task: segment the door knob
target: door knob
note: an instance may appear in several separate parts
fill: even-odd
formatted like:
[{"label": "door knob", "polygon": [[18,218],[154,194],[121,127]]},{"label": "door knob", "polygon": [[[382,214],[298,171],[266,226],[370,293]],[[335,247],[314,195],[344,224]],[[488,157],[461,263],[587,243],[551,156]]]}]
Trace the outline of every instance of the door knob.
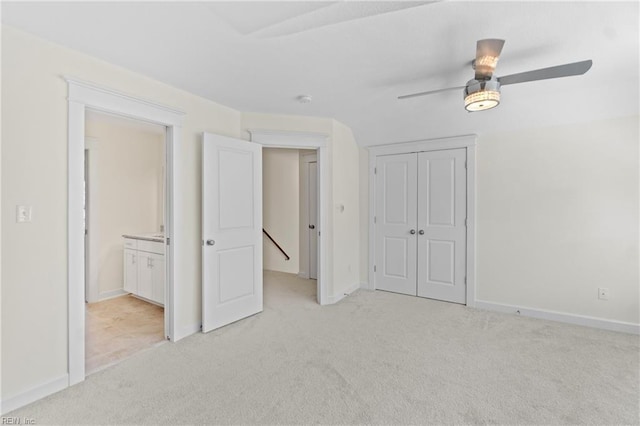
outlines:
[{"label": "door knob", "polygon": [[416,234],[416,230],[414,229],[412,229],[408,232],[411,232],[409,233],[413,235]]},{"label": "door knob", "polygon": [[425,231],[424,233],[424,230],[419,230],[419,235],[424,235]]},{"label": "door knob", "polygon": [[206,241],[206,245],[211,246],[215,245],[215,240],[211,239],[207,240]]},{"label": "door knob", "polygon": [[315,225],[309,225],[309,229],[315,229]]}]

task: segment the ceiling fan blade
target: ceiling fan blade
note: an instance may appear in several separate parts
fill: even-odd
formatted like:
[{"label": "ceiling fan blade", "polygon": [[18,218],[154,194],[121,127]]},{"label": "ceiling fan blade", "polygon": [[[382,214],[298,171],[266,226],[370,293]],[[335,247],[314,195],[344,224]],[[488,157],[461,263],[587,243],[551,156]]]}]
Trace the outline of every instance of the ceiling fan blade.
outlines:
[{"label": "ceiling fan blade", "polygon": [[592,66],[592,59],[583,61],[567,64],[541,69],[499,77],[498,80],[502,86],[510,84],[514,84],[540,80],[564,77],[579,75],[585,74]]},{"label": "ceiling fan blade", "polygon": [[505,42],[505,40],[499,39],[484,39],[477,41],[476,56],[474,63],[475,69],[475,80],[490,79],[493,74]]},{"label": "ceiling fan blade", "polygon": [[441,89],[430,91],[416,93],[405,95],[399,96],[398,99],[406,99],[416,97],[429,95],[433,94],[447,91],[464,89],[466,87],[464,86],[460,86],[456,87],[453,87]]}]

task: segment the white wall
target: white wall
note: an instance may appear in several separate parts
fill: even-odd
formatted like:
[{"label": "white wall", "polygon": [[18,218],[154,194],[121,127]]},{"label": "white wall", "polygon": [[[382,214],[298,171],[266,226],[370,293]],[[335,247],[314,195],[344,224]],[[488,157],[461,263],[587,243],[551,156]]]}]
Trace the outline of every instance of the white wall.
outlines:
[{"label": "white wall", "polygon": [[360,287],[360,201],[359,170],[359,149],[351,131],[346,125],[334,120],[333,125],[332,145],[333,175],[333,237],[332,248],[333,258],[333,295],[337,296]]},{"label": "white wall", "polygon": [[[530,307],[639,324],[639,250],[638,246],[639,204],[639,120],[636,116],[625,118],[517,132],[480,135],[477,149],[477,266],[478,298],[488,301]],[[597,287],[609,287],[612,295],[608,301],[597,300]]]},{"label": "white wall", "polygon": [[365,289],[370,287],[368,272],[369,272],[369,151],[365,148],[359,148],[359,172],[360,192],[359,196],[360,210],[359,220],[360,232],[360,261],[359,263],[361,284]]},{"label": "white wall", "polygon": [[123,287],[123,233],[135,234],[159,232],[163,220],[161,195],[163,184],[162,180],[164,160],[164,127],[147,124],[138,124],[131,120],[90,113],[87,117],[85,131],[86,136],[96,140],[91,153],[96,158],[93,162],[96,166],[95,181],[91,181],[89,190],[91,199],[97,206],[98,212],[91,212],[97,220],[92,227],[97,238],[98,252],[92,255],[97,256],[97,265],[99,296],[107,297]]},{"label": "white wall", "polygon": [[[353,226],[351,202],[347,200],[345,214],[338,219],[341,235],[333,228],[334,195],[343,202],[358,193],[358,179],[353,179],[334,189],[334,176],[347,179],[358,167],[356,143],[348,129],[330,119],[259,114],[245,114],[108,63],[46,41],[10,27],[2,26],[2,156],[1,161],[2,205],[2,251],[1,392],[2,400],[23,396],[38,389],[46,393],[53,383],[57,389],[67,374],[67,329],[67,85],[61,76],[66,75],[99,84],[130,95],[160,103],[185,112],[178,155],[183,171],[177,189],[183,201],[177,208],[184,221],[175,225],[182,230],[176,242],[183,250],[180,262],[174,266],[177,278],[175,315],[177,324],[175,332],[177,339],[198,331],[201,318],[201,136],[204,131],[240,138],[242,127],[324,133],[328,135],[329,174],[323,182],[329,204],[328,228],[323,236],[331,249],[338,240],[340,253],[347,253],[346,262],[333,271],[335,252],[325,261],[330,274],[327,293],[330,297],[340,295],[352,279],[357,286],[357,259],[359,248],[359,226]],[[15,224],[15,206],[21,204],[33,206],[33,222],[25,224]],[[350,265],[353,272],[344,271]]]},{"label": "white wall", "polygon": [[[514,132],[501,132],[479,135],[477,143],[477,242],[476,249],[477,263],[476,298],[483,301],[636,324],[640,323],[639,288],[639,117],[635,116],[616,119]],[[361,228],[361,276],[367,279],[368,251],[367,229]],[[360,178],[368,176],[367,152],[360,152]],[[598,300],[597,287],[608,287],[612,293],[609,301]],[[361,206],[368,210],[368,197],[364,180],[361,185]]]},{"label": "white wall", "polygon": [[263,234],[263,269],[297,274],[299,270],[299,213],[300,205],[299,182],[299,153],[297,149],[264,148],[263,153],[263,227],[291,258],[287,261],[275,245]]},{"label": "white wall", "polygon": [[[329,164],[326,166],[329,173],[323,177],[323,185],[326,199],[330,207],[327,212],[328,232],[321,234],[329,248],[329,258],[325,260],[327,269],[330,273],[327,283],[327,294],[331,300],[337,300],[346,292],[358,287],[360,280],[359,272],[360,228],[357,219],[359,215],[359,193],[358,148],[351,132],[346,126],[334,120],[321,118],[254,113],[242,113],[242,128],[286,131],[315,132],[328,135],[327,151]],[[344,212],[339,211],[340,204],[345,206]],[[248,139],[250,134],[245,133],[244,137]]]},{"label": "white wall", "polygon": [[[145,99],[151,100],[186,111],[179,155],[183,162],[180,191],[184,202],[179,208],[185,220],[180,225],[184,261],[175,267],[178,276],[176,316],[178,338],[197,331],[201,317],[201,255],[200,181],[201,169],[201,132],[206,131],[234,137],[240,137],[240,116],[239,112],[83,54],[45,41],[3,25],[2,30],[2,254],[2,400],[16,396],[67,374],[67,101],[67,83],[60,77],[65,74],[96,83]],[[15,224],[15,209],[18,204],[33,205],[33,223]]]}]

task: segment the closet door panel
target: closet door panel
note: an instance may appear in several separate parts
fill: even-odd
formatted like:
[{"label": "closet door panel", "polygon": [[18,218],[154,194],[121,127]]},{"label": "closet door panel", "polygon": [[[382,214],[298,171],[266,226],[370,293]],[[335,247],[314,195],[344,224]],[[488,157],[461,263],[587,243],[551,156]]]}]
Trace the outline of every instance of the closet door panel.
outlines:
[{"label": "closet door panel", "polygon": [[418,257],[417,288],[418,296],[465,304],[466,300],[465,269],[466,243],[466,170],[465,165],[466,149],[449,150],[422,152],[418,154],[418,234],[417,253]]},{"label": "closet door panel", "polygon": [[416,255],[417,195],[417,153],[408,154],[381,156],[377,157],[376,192],[376,259],[375,285],[377,289],[412,295],[417,295],[416,284]]}]

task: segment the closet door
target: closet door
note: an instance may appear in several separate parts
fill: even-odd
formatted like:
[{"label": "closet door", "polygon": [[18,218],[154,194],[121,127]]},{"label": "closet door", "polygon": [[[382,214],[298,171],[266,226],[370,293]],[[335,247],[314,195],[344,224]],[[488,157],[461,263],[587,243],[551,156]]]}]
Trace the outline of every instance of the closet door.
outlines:
[{"label": "closet door", "polygon": [[383,156],[377,157],[376,172],[376,249],[376,261],[375,283],[376,289],[412,295],[416,296],[416,275],[417,201],[416,197],[417,189],[417,153]]},{"label": "closet door", "polygon": [[465,148],[439,151],[422,152],[418,154],[418,269],[417,296],[465,304],[466,300],[466,286],[465,282],[466,264],[466,170],[465,166],[466,154]]}]

